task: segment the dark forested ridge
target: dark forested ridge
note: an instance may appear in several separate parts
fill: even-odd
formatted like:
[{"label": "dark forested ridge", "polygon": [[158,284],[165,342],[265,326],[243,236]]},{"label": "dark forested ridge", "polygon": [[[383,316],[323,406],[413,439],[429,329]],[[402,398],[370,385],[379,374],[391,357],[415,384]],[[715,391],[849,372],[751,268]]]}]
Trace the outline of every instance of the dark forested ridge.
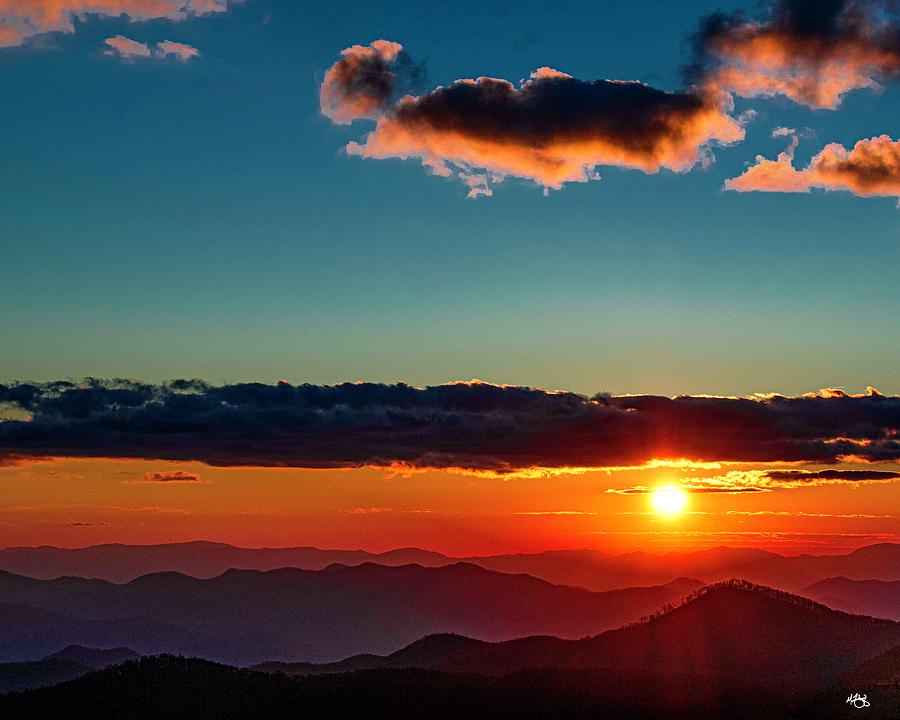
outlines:
[{"label": "dark forested ridge", "polygon": [[127,662],[140,658],[139,654],[127,648],[96,649],[75,645],[71,645],[41,660],[29,662],[0,664],[0,693],[24,690],[50,686],[87,674],[98,669]]},{"label": "dark forested ridge", "polygon": [[[361,671],[343,674],[292,678],[279,673],[269,674],[234,668],[194,659],[160,656],[106,669],[54,687],[0,697],[0,718],[175,720],[244,720],[299,718],[306,720],[458,720],[463,717],[484,720],[595,720],[600,717],[621,720],[822,720],[859,717],[858,711],[846,704],[847,688],[838,683],[815,686],[752,678],[725,681],[713,679],[678,681],[663,677],[635,678],[618,671],[535,669],[498,678],[411,669]],[[877,720],[897,717],[900,699],[896,686],[870,691],[866,717]]]}]

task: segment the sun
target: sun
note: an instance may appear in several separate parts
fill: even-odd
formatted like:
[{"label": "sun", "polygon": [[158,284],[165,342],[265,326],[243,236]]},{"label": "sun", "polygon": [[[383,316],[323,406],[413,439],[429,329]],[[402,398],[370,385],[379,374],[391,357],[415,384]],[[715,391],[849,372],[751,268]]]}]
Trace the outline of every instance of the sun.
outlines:
[{"label": "sun", "polygon": [[668,515],[677,515],[684,511],[687,503],[687,495],[685,491],[673,485],[659,487],[652,492],[652,503],[657,513]]}]

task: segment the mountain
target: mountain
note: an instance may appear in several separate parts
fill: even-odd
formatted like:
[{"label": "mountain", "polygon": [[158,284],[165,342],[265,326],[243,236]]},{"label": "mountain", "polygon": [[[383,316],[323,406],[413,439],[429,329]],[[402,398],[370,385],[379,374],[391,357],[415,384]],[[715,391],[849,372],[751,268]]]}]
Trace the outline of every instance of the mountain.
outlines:
[{"label": "mountain", "polygon": [[37,661],[16,663],[0,663],[0,693],[17,692],[56,685],[90,673],[93,669],[72,661],[57,659],[46,659]]},{"label": "mountain", "polygon": [[14,662],[38,660],[52,653],[61,652],[60,657],[47,659],[61,659],[89,666],[99,666],[96,655],[92,661],[85,654],[75,657],[78,653],[67,646],[75,645],[118,648],[122,646],[132,647],[144,654],[167,652],[194,655],[203,652],[222,656],[240,652],[240,647],[190,629],[152,620],[142,616],[125,614],[119,617],[105,617],[103,605],[98,606],[89,618],[76,617],[38,607],[0,602],[0,662]]},{"label": "mountain", "polygon": [[427,636],[389,655],[361,654],[333,663],[302,663],[268,662],[255,665],[251,669],[263,672],[282,673],[292,676],[340,673],[364,670],[417,668],[415,669],[434,669],[458,655],[469,653],[486,646],[488,643],[463,636],[448,633]]},{"label": "mountain", "polygon": [[403,548],[381,553],[372,553],[361,550],[325,550],[309,547],[283,548],[241,548],[222,543],[196,541],[192,542],[152,545],[107,544],[73,549],[48,546],[34,547],[11,547],[0,549],[0,570],[40,579],[52,579],[65,576],[103,579],[114,583],[125,583],[147,574],[172,571],[200,578],[213,578],[230,569],[270,570],[287,567],[315,570],[323,569],[333,564],[357,565],[367,562],[390,565],[418,564],[432,566],[449,564],[456,561],[441,554],[414,548]]},{"label": "mountain", "polygon": [[0,693],[19,691],[55,685],[84,675],[96,670],[138,659],[141,655],[127,648],[101,649],[72,645],[41,660],[29,662],[0,664]]},{"label": "mountain", "polygon": [[712,583],[735,577],[741,577],[758,584],[795,591],[821,579],[840,575],[853,579],[900,580],[900,544],[884,543],[861,548],[845,555],[804,555],[787,557],[759,549],[720,547],[686,553],[674,552],[657,555],[641,552],[613,556],[594,550],[569,550],[470,558],[465,560],[499,572],[526,573],[557,584],[577,585],[594,590],[641,585],[656,585],[678,577],[693,577]]},{"label": "mountain", "polygon": [[391,566],[410,564],[436,567],[465,562],[498,572],[531,575],[555,584],[579,586],[596,592],[619,588],[661,585],[680,577],[698,578],[708,583],[735,577],[743,577],[753,582],[795,592],[819,580],[840,576],[855,580],[876,579],[886,581],[900,580],[900,544],[884,543],[865,547],[844,555],[804,555],[788,557],[757,549],[720,547],[693,552],[660,554],[634,553],[614,555],[591,549],[550,551],[541,553],[456,558],[410,547],[382,553],[371,553],[360,550],[325,550],[314,548],[240,548],[221,543],[193,542],[172,544],[136,546],[112,544],[73,549],[48,547],[0,549],[0,570],[45,580],[70,575],[125,583],[147,574],[172,571],[200,578],[213,578],[232,568],[266,570],[288,567],[319,571],[333,564],[358,565],[371,562]]},{"label": "mountain", "polygon": [[874,701],[864,716],[847,704],[841,687],[828,685],[790,685],[768,676],[713,681],[633,675],[628,672],[541,668],[499,677],[420,670],[379,670],[292,678],[279,673],[260,673],[193,659],[159,656],[92,673],[54,687],[0,697],[0,716],[7,720],[39,718],[73,720],[91,719],[165,720],[189,717],[193,720],[256,720],[261,717],[283,718],[302,717],[307,720],[456,720],[469,717],[481,720],[545,720],[594,720],[599,717],[626,720],[813,720],[867,717],[876,720],[890,719],[900,693],[889,688],[870,696]]},{"label": "mountain", "polygon": [[7,659],[34,659],[71,642],[94,646],[126,645],[143,654],[175,652],[238,664],[250,664],[266,660],[327,662],[362,653],[388,654],[430,633],[455,633],[493,641],[535,634],[551,634],[571,639],[591,635],[638,619],[702,586],[702,582],[680,578],[666,585],[595,593],[579,588],[557,586],[529,576],[496,573],[465,562],[433,569],[414,565],[390,567],[366,563],[351,567],[336,564],[318,572],[287,568],[265,572],[231,570],[213,579],[199,579],[172,572],[151,574],[122,585],[71,577],[43,581],[0,572],[0,602],[14,604],[40,617],[11,623],[0,622],[0,650],[7,644]]},{"label": "mountain", "polygon": [[682,605],[644,622],[577,641],[546,637],[533,637],[474,647],[451,656],[435,666],[442,670],[502,675],[533,667],[559,667],[588,669],[609,668],[637,675],[644,673],[704,677],[770,677],[774,680],[832,677],[900,643],[900,623],[842,613],[803,598],[734,579],[701,589]]},{"label": "mountain", "polygon": [[876,685],[900,685],[900,644],[883,653],[862,663],[858,666],[844,675],[843,680],[850,687],[870,688]]},{"label": "mountain", "polygon": [[138,659],[141,655],[128,647],[105,648],[94,648],[77,645],[70,645],[44,659],[68,660],[93,669],[98,669]]},{"label": "mountain", "polygon": [[900,581],[891,582],[876,580],[851,580],[845,577],[838,577],[823,580],[806,587],[798,593],[834,609],[857,614],[861,614],[896,620],[900,620]]}]

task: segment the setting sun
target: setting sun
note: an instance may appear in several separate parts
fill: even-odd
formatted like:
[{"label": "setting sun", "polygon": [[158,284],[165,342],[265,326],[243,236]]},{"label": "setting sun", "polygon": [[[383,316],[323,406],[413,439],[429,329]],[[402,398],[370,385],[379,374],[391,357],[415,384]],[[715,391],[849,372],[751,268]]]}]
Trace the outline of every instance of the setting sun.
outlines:
[{"label": "setting sun", "polygon": [[682,490],[675,486],[666,486],[656,489],[652,494],[652,502],[656,512],[661,514],[672,515],[681,513],[685,509],[687,502],[687,494]]}]

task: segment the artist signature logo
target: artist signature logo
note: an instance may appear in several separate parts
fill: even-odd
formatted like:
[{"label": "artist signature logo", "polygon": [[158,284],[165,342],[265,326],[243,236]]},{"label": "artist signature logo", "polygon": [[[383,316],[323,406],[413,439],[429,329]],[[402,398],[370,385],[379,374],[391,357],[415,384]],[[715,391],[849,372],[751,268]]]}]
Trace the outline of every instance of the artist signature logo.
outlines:
[{"label": "artist signature logo", "polygon": [[852,704],[853,707],[858,708],[863,708],[871,706],[867,699],[867,695],[861,695],[858,693],[854,693],[847,698],[846,703]]}]

